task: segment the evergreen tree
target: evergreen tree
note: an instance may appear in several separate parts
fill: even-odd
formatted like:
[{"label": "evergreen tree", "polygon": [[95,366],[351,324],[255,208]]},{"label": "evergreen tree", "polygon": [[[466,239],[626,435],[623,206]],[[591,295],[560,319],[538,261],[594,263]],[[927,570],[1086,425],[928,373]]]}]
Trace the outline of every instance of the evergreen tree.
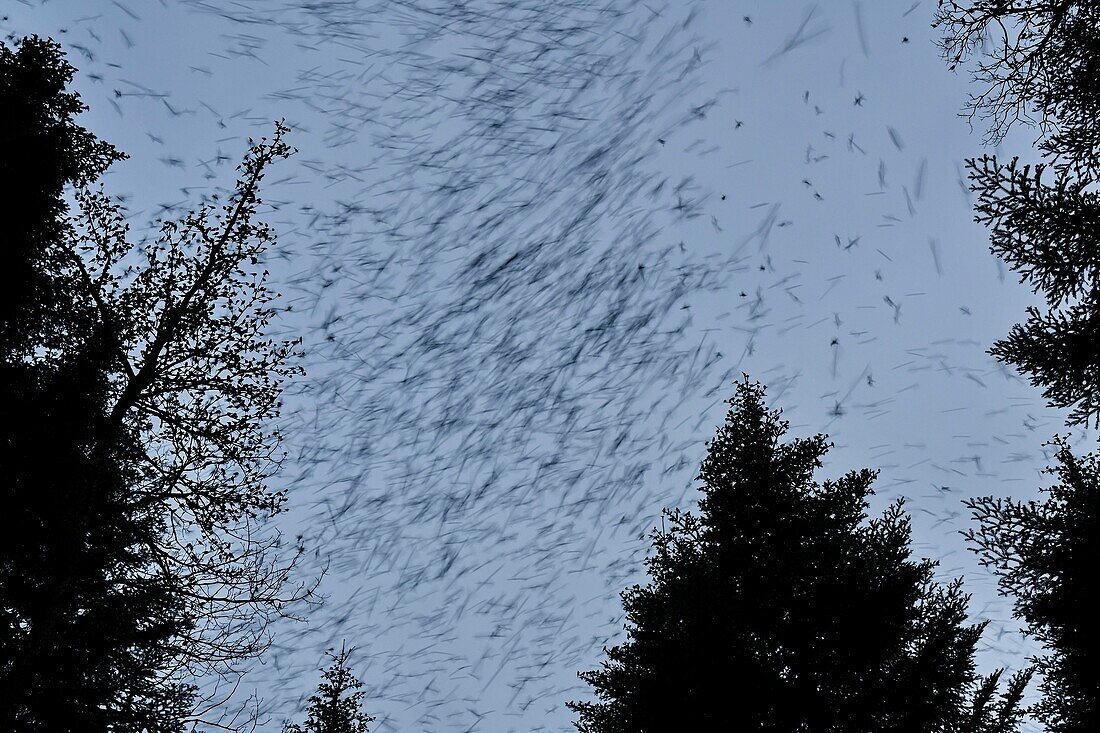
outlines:
[{"label": "evergreen tree", "polygon": [[[1015,325],[989,352],[1027,375],[1054,407],[1071,408],[1066,424],[1100,426],[1100,201],[1094,185],[1100,178],[1100,3],[1095,0],[1020,1],[976,0],[969,2],[941,2],[937,22],[944,30],[942,49],[952,67],[972,61],[981,91],[972,98],[971,112],[991,121],[990,137],[998,141],[1014,122],[1035,123],[1040,131],[1038,145],[1045,163],[1022,167],[1015,157],[1007,165],[990,156],[968,162],[973,189],[978,195],[977,220],[990,228],[992,250],[1047,300],[1047,309],[1029,308],[1027,322]],[[1098,597],[1083,573],[1100,565],[1100,545],[1097,540],[1097,487],[1100,471],[1094,454],[1076,459],[1064,438],[1055,437],[1058,466],[1049,470],[1061,479],[1045,501],[1022,503],[987,497],[968,502],[980,527],[968,535],[984,562],[999,574],[1001,592],[1015,597],[1015,617],[1025,622],[1025,630],[1042,644],[1044,653],[1033,659],[1042,675],[1042,699],[1028,711],[1052,731],[1075,733],[1100,729],[1100,651],[1094,626],[1086,620]]]},{"label": "evergreen tree", "polygon": [[128,493],[137,477],[124,443],[104,452],[95,445],[102,426],[110,349],[93,341],[32,384],[6,380],[3,435],[0,441],[0,466],[6,529],[0,537],[0,710],[0,729],[24,732],[85,731],[168,733],[180,730],[191,707],[193,688],[171,672],[176,639],[189,631],[178,588],[172,579],[148,572],[154,561],[148,543],[165,530],[157,516],[131,510]]},{"label": "evergreen tree", "polygon": [[[234,662],[262,653],[269,642],[268,624],[298,601],[311,600],[313,586],[289,582],[303,548],[296,543],[287,559],[279,533],[259,523],[282,509],[287,494],[266,484],[279,464],[277,427],[282,382],[302,370],[290,364],[299,341],[276,341],[266,333],[275,311],[259,261],[275,234],[258,219],[258,189],[269,163],[292,154],[279,122],[273,138],[251,143],[230,196],[163,224],[152,243],[133,244],[121,208],[92,183],[120,154],[73,121],[84,105],[66,89],[74,72],[55,43],[31,37],[12,51],[0,45],[0,208],[7,229],[0,236],[7,257],[0,303],[0,501],[9,522],[0,540],[0,730],[170,732],[205,722],[230,729],[247,727],[251,721],[207,721],[197,709],[216,710],[211,699],[197,701],[190,680],[210,673],[231,679],[238,675]],[[70,215],[63,196],[72,185],[80,211]]]},{"label": "evergreen tree", "polygon": [[601,669],[580,674],[597,692],[599,702],[570,702],[582,733],[634,733],[675,731],[832,731],[836,733],[970,731],[990,733],[1014,730],[1026,674],[1017,675],[997,700],[998,672],[983,680],[976,677],[973,653],[984,624],[966,625],[967,599],[958,581],[942,587],[933,580],[935,562],[910,559],[910,526],[899,500],[880,517],[867,521],[866,509],[875,471],[852,471],[835,481],[815,482],[812,475],[830,446],[822,435],[780,443],[789,425],[764,406],[764,388],[745,379],[738,387],[725,423],[709,446],[699,477],[703,482],[699,513],[668,511],[669,530],[654,532],[654,552],[646,561],[651,581],[623,592],[628,640],[608,650]]},{"label": "evergreen tree", "polygon": [[192,689],[171,673],[172,640],[188,630],[175,584],[141,573],[154,563],[148,541],[164,532],[158,517],[128,508],[128,494],[136,479],[133,433],[123,430],[111,444],[101,444],[117,337],[91,310],[69,260],[72,234],[62,193],[66,185],[87,185],[122,155],[76,124],[73,117],[85,109],[76,95],[65,91],[73,72],[56,44],[30,36],[12,50],[0,43],[0,202],[5,262],[0,290],[0,382],[5,390],[0,415],[0,495],[5,521],[0,546],[0,729],[16,731],[176,731],[190,708]]},{"label": "evergreen tree", "polygon": [[0,268],[0,356],[5,362],[32,357],[36,347],[62,348],[67,340],[84,331],[89,323],[76,298],[65,247],[68,207],[61,194],[66,185],[85,185],[95,180],[111,163],[126,157],[77,124],[73,118],[86,109],[77,94],[66,91],[75,69],[66,62],[58,44],[32,36],[19,42],[13,50],[0,42],[0,213],[4,226],[0,239],[3,246],[4,266]]},{"label": "evergreen tree", "polygon": [[989,138],[998,142],[1014,122],[1036,123],[1040,129],[1039,147],[1045,163],[1021,166],[1017,157],[1004,164],[993,155],[967,161],[972,190],[977,193],[976,220],[990,228],[992,251],[1048,302],[1045,311],[1029,307],[1027,322],[1017,324],[989,353],[1026,374],[1054,408],[1071,408],[1068,424],[1100,425],[1100,246],[1096,235],[1100,214],[1100,199],[1092,188],[1100,171],[1100,20],[1100,3],[1095,0],[1025,0],[1016,3],[988,0],[961,3],[941,0],[937,23],[943,30],[942,49],[952,68],[968,62],[979,47],[989,50],[975,62],[975,77],[981,91],[973,97],[970,114],[990,120]]},{"label": "evergreen tree", "polygon": [[288,722],[284,727],[284,733],[368,733],[368,724],[375,719],[361,712],[361,700],[365,693],[359,690],[364,684],[354,676],[348,664],[351,649],[342,648],[339,654],[334,654],[331,649],[327,654],[333,663],[323,671],[323,678],[316,693],[308,699],[307,718],[304,726]]},{"label": "evergreen tree", "polygon": [[1100,461],[1095,453],[1077,458],[1064,438],[1057,436],[1052,442],[1057,448],[1057,465],[1046,472],[1057,475],[1059,482],[1046,490],[1047,500],[1022,502],[985,497],[967,502],[980,526],[968,534],[984,564],[992,566],[1000,576],[1001,593],[1015,597],[1014,617],[1026,623],[1026,631],[1043,645],[1046,653],[1033,659],[1042,677],[1042,698],[1030,711],[1054,733],[1084,733],[1100,729],[1100,677],[1096,671],[1100,661],[1100,631],[1095,620],[1100,597],[1094,577],[1100,560]]}]

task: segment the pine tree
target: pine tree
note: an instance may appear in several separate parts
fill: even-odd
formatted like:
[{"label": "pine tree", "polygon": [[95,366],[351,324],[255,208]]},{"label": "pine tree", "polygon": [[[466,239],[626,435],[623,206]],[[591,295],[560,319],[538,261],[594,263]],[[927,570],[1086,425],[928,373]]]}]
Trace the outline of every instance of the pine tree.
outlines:
[{"label": "pine tree", "polygon": [[1042,698],[1031,711],[1052,733],[1083,733],[1100,729],[1100,691],[1097,668],[1100,663],[1100,630],[1095,621],[1100,595],[1094,577],[1100,562],[1100,460],[1095,452],[1076,458],[1065,438],[1057,435],[1051,443],[1057,447],[1056,466],[1046,470],[1060,479],[1047,490],[1047,500],[1022,502],[986,497],[968,501],[980,528],[967,533],[983,563],[994,568],[1000,577],[1001,593],[1015,598],[1014,617],[1026,623],[1025,630],[1041,643],[1046,653],[1032,659],[1042,677]]},{"label": "pine tree", "polygon": [[[1071,408],[1068,424],[1100,425],[1100,272],[1100,245],[1095,231],[1100,218],[1100,199],[1092,189],[1100,174],[1100,2],[1093,0],[1025,0],[1013,3],[989,0],[961,3],[942,0],[936,23],[944,32],[941,48],[952,68],[973,61],[980,92],[972,97],[970,115],[990,120],[988,138],[999,142],[1014,123],[1035,123],[1040,129],[1039,147],[1045,163],[1021,166],[1017,157],[1004,164],[993,155],[967,161],[972,190],[977,194],[976,220],[990,228],[991,250],[1048,302],[1045,311],[1029,307],[1027,322],[1018,324],[989,353],[1025,373],[1054,408]],[[989,48],[983,57],[972,59],[978,48]]]},{"label": "pine tree", "polygon": [[[312,601],[314,584],[293,582],[292,573],[304,549],[297,543],[286,553],[281,536],[261,522],[282,509],[287,493],[267,485],[280,463],[278,421],[283,380],[302,371],[292,363],[299,341],[275,341],[267,332],[275,311],[259,262],[275,235],[259,218],[259,185],[270,163],[294,152],[282,139],[288,128],[277,122],[273,138],[250,142],[231,194],[163,224],[151,242],[132,243],[122,209],[94,183],[111,162],[124,157],[73,121],[85,106],[66,88],[74,72],[55,43],[29,37],[13,52],[0,44],[0,195],[4,243],[14,277],[0,297],[0,492],[6,524],[0,546],[0,728],[23,731],[99,730],[170,733],[202,722],[238,730],[255,721],[206,721],[199,709],[217,710],[211,700],[197,701],[190,680],[208,674],[239,678],[236,661],[261,654],[270,642],[269,624],[299,601]],[[79,210],[71,215],[62,194],[71,185]]]},{"label": "pine tree", "polygon": [[[991,249],[1047,300],[1047,309],[1029,308],[1027,322],[1016,325],[989,353],[1024,372],[1054,407],[1070,408],[1067,425],[1100,425],[1100,199],[1094,187],[1100,176],[1100,8],[1098,0],[1024,0],[1008,3],[995,0],[941,3],[937,23],[945,30],[942,47],[951,66],[972,62],[981,91],[972,100],[971,111],[991,121],[990,138],[999,141],[1014,122],[1036,123],[1041,134],[1037,143],[1045,163],[1022,167],[1015,157],[1007,165],[990,156],[968,162],[973,190],[978,194],[977,220],[990,228]],[[1048,470],[1061,478],[1047,500],[1023,503],[987,497],[968,502],[980,527],[968,535],[982,559],[999,575],[1001,592],[1015,597],[1015,615],[1044,649],[1034,660],[1042,678],[1042,699],[1028,711],[1051,731],[1075,733],[1100,729],[1100,677],[1096,631],[1086,615],[1094,610],[1098,596],[1083,574],[1100,565],[1100,545],[1097,540],[1097,485],[1100,473],[1094,453],[1076,459],[1065,438],[1055,437],[1058,465]]]},{"label": "pine tree", "polygon": [[669,529],[654,532],[654,552],[646,561],[651,581],[623,592],[628,640],[608,650],[602,669],[580,673],[600,697],[598,702],[571,702],[581,733],[642,733],[650,731],[832,731],[836,733],[968,731],[999,732],[1014,730],[1026,674],[1017,675],[997,700],[998,672],[982,680],[975,675],[974,649],[985,624],[966,625],[967,599],[959,580],[944,587],[933,580],[935,562],[910,559],[910,526],[900,501],[869,522],[866,513],[875,471],[852,471],[835,481],[815,482],[812,475],[830,446],[822,435],[780,443],[789,425],[764,406],[764,388],[746,380],[739,384],[724,425],[709,446],[699,477],[703,482],[699,513],[668,511]]},{"label": "pine tree", "polygon": [[148,541],[165,531],[158,516],[128,508],[128,493],[137,479],[134,434],[123,430],[110,445],[101,444],[118,335],[97,319],[80,292],[79,278],[69,263],[72,234],[62,193],[66,185],[87,185],[122,155],[74,122],[84,108],[77,96],[65,90],[74,72],[55,43],[30,36],[12,50],[0,43],[0,208],[5,261],[0,297],[0,382],[5,390],[0,415],[0,500],[5,521],[0,544],[0,729],[17,731],[178,731],[190,706],[193,689],[170,672],[174,639],[189,630],[176,584],[141,573],[155,562]]},{"label": "pine tree", "polygon": [[342,648],[338,655],[329,650],[326,654],[333,662],[325,671],[317,692],[308,699],[307,718],[304,726],[288,722],[284,727],[284,733],[368,733],[368,724],[375,719],[361,712],[361,700],[366,693],[360,690],[364,684],[354,676],[348,664],[348,660],[353,650]]},{"label": "pine tree", "polygon": [[68,207],[61,193],[67,185],[84,185],[93,181],[113,163],[126,157],[75,122],[74,117],[87,109],[77,94],[65,90],[75,70],[66,60],[58,44],[32,36],[19,42],[13,50],[0,41],[0,217],[3,222],[4,267],[0,267],[0,357],[6,361],[31,358],[37,346],[59,349],[67,340],[86,329],[89,323],[74,293],[65,247]]}]

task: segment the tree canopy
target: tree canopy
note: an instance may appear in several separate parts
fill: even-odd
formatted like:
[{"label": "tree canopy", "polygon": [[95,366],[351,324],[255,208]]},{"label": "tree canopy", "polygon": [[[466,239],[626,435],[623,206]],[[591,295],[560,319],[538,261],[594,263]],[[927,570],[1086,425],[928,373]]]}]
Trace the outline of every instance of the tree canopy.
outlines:
[{"label": "tree canopy", "polygon": [[1014,618],[1025,622],[1025,630],[1043,645],[1044,653],[1032,658],[1043,679],[1040,686],[1043,696],[1030,712],[1055,733],[1083,733],[1100,728],[1100,633],[1094,620],[1100,600],[1094,577],[1100,554],[1100,460],[1094,452],[1082,457],[1075,456],[1065,438],[1057,435],[1052,443],[1057,449],[1055,466],[1046,470],[1059,480],[1046,490],[1046,500],[1024,502],[988,497],[968,501],[979,527],[967,533],[982,561],[998,573],[1001,592],[1014,598]]},{"label": "tree canopy", "polygon": [[[67,88],[74,72],[56,43],[30,36],[12,50],[0,44],[0,200],[7,260],[0,304],[0,375],[6,394],[0,427],[0,498],[11,523],[0,538],[0,715],[12,730],[174,731],[200,721],[213,700],[196,701],[193,681],[209,674],[231,679],[241,659],[261,654],[269,642],[268,625],[299,601],[314,601],[313,585],[292,577],[301,543],[289,548],[265,520],[282,510],[287,494],[269,483],[280,462],[278,421],[282,383],[303,370],[295,364],[300,340],[279,341],[267,335],[275,310],[259,262],[275,235],[259,218],[262,206],[258,191],[268,165],[291,154],[281,122],[270,139],[251,141],[227,200],[202,205],[176,221],[165,221],[152,241],[132,243],[123,211],[98,184],[98,176],[123,155],[74,122],[85,106]],[[71,191],[78,207],[72,214],[65,196]]]},{"label": "tree canopy", "polygon": [[977,195],[976,220],[989,228],[991,250],[1047,301],[1047,309],[1028,308],[1026,322],[1015,324],[1006,338],[998,341],[989,353],[1027,375],[1053,407],[1070,409],[1068,424],[1100,425],[1100,279],[1100,249],[1096,241],[1096,223],[1100,218],[1100,202],[1092,186],[1100,169],[1100,12],[1100,4],[1094,0],[1024,0],[1012,3],[995,0],[941,1],[935,25],[942,30],[941,48],[952,69],[969,63],[980,90],[971,100],[970,114],[989,121],[988,138],[999,142],[1014,123],[1034,124],[1041,130],[1037,143],[1046,163],[1021,166],[1017,157],[1004,164],[993,155],[967,161],[971,188]]},{"label": "tree canopy", "polygon": [[1000,671],[982,680],[976,675],[973,654],[984,624],[967,625],[967,599],[958,580],[945,586],[933,581],[935,562],[911,559],[909,521],[898,501],[873,520],[866,513],[875,472],[864,469],[818,484],[812,477],[830,446],[823,435],[781,443],[789,424],[764,406],[764,388],[745,379],[738,387],[725,423],[709,446],[699,477],[703,482],[699,513],[667,511],[668,530],[654,531],[654,552],[646,561],[650,582],[627,589],[622,596],[628,622],[626,642],[609,649],[601,669],[580,674],[597,691],[598,702],[569,702],[581,733],[616,733],[677,730],[834,731],[1012,731],[1027,674],[1016,675],[999,698],[996,693]]},{"label": "tree canopy", "polygon": [[11,49],[0,43],[0,208],[3,214],[4,282],[0,290],[0,380],[6,391],[0,414],[0,497],[6,522],[0,546],[0,728],[23,731],[107,730],[158,733],[178,730],[191,705],[194,690],[174,672],[175,640],[190,630],[177,580],[148,574],[155,561],[151,548],[166,531],[160,516],[130,507],[130,491],[138,477],[135,433],[126,427],[109,443],[103,439],[119,335],[93,313],[71,260],[73,233],[63,192],[66,186],[87,185],[122,155],[74,122],[84,107],[76,95],[65,90],[74,72],[55,43],[30,36]]},{"label": "tree canopy", "polygon": [[333,662],[324,672],[316,693],[309,697],[307,711],[307,718],[305,724],[288,723],[284,726],[283,733],[368,733],[368,726],[375,718],[362,712],[361,701],[365,694],[361,689],[364,685],[353,673],[349,665],[349,658],[353,650],[342,647],[339,653],[330,650],[325,654]]},{"label": "tree canopy", "polygon": [[[1046,299],[1046,309],[1028,308],[1027,322],[1014,325],[1007,338],[996,342],[989,353],[1025,373],[1053,407],[1070,408],[1066,424],[1100,427],[1100,204],[1095,186],[1100,168],[1100,6],[1095,0],[1021,1],[977,0],[970,2],[941,2],[937,23],[944,29],[943,50],[951,66],[967,62],[979,46],[984,49],[973,70],[982,90],[972,101],[972,110],[991,119],[991,137],[998,141],[1014,122],[1034,123],[1039,129],[1038,147],[1045,163],[1021,166],[1017,157],[1006,164],[989,155],[968,162],[972,188],[977,194],[977,221],[990,227],[991,250]],[[974,549],[999,576],[1001,592],[1015,598],[1014,615],[1043,649],[1033,660],[1042,676],[1042,699],[1028,711],[1051,731],[1073,733],[1100,728],[1100,677],[1095,629],[1084,617],[1096,608],[1097,593],[1083,575],[1100,564],[1098,489],[1100,466],[1094,453],[1076,458],[1066,437],[1055,436],[1057,465],[1048,470],[1060,479],[1045,501],[1018,502],[985,496],[968,502],[979,528],[968,533]]]}]

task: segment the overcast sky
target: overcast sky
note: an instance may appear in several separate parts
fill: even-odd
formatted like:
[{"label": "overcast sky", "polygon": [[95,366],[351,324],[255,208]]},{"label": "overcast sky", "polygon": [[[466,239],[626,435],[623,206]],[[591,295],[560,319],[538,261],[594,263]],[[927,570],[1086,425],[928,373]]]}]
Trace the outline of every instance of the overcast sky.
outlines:
[{"label": "overcast sky", "polygon": [[[150,233],[150,219],[173,215],[230,183],[249,136],[270,134],[273,120],[285,116],[299,154],[271,171],[264,194],[280,238],[267,263],[287,305],[279,328],[305,337],[307,377],[294,387],[286,427],[290,457],[278,479],[291,489],[292,511],[280,521],[311,550],[306,575],[327,565],[326,605],[305,622],[280,625],[273,650],[245,679],[271,715],[266,732],[297,711],[315,684],[324,648],[347,640],[378,731],[570,731],[565,701],[588,694],[575,673],[598,665],[602,646],[623,639],[619,591],[642,578],[642,561],[663,507],[694,505],[697,468],[742,371],[764,382],[797,436],[826,431],[836,444],[819,479],[864,467],[881,468],[874,508],[907,496],[918,554],[940,559],[943,580],[965,573],[975,618],[993,619],[982,642],[982,664],[1018,666],[1027,650],[990,575],[978,567],[957,533],[968,525],[963,497],[990,494],[1029,497],[1047,483],[1042,443],[1064,427],[1033,388],[984,354],[1037,299],[989,254],[985,230],[972,222],[962,160],[983,153],[980,128],[960,119],[969,80],[946,70],[932,41],[933,0],[794,2],[439,0],[296,2],[289,0],[55,0],[8,4],[3,33],[49,35],[62,42],[79,71],[75,85],[91,108],[83,124],[132,156],[106,176],[107,189],[125,197],[136,237]],[[1028,131],[1020,130],[998,152],[1033,158]]]}]

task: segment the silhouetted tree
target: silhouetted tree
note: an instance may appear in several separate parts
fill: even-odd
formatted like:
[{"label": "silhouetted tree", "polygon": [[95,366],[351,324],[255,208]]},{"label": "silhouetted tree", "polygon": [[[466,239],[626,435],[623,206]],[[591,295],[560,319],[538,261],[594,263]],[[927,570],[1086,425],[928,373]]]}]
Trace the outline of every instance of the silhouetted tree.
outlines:
[{"label": "silhouetted tree", "polygon": [[[977,81],[986,85],[971,107],[992,120],[991,136],[998,141],[1014,121],[1036,122],[1041,132],[1038,145],[1047,165],[1021,166],[1015,157],[1006,165],[989,156],[968,162],[973,189],[978,193],[977,220],[990,227],[992,250],[1048,301],[1046,312],[1029,307],[1027,323],[1015,325],[1006,339],[997,342],[989,353],[1025,372],[1054,407],[1071,408],[1066,424],[1100,425],[1100,209],[1095,187],[1100,171],[1100,6],[1096,0],[1061,0],[1057,2],[982,0],[970,3],[942,2],[938,21],[945,29],[943,48],[950,64],[962,63],[980,43],[985,50],[976,70]],[[1084,620],[1098,597],[1080,573],[1100,564],[1097,536],[1097,465],[1093,455],[1077,460],[1063,438],[1056,437],[1059,482],[1046,501],[1021,503],[987,497],[968,502],[981,528],[968,534],[985,563],[998,572],[1002,592],[1015,596],[1015,615],[1046,652],[1034,659],[1042,676],[1043,699],[1028,711],[1053,731],[1072,733],[1100,728],[1100,678],[1096,630]]]},{"label": "silhouetted tree", "polygon": [[998,572],[1001,592],[1015,598],[1014,617],[1024,622],[1028,633],[1041,642],[1047,653],[1033,659],[1042,677],[1042,698],[1030,711],[1054,733],[1083,733],[1100,729],[1100,631],[1095,620],[1100,597],[1094,578],[1100,564],[1100,464],[1094,452],[1080,458],[1075,456],[1065,439],[1057,435],[1052,442],[1057,448],[1057,466],[1046,469],[1059,480],[1045,492],[1050,496],[1044,501],[1018,502],[988,497],[967,501],[980,527],[968,534],[983,562]]},{"label": "silhouetted tree", "polygon": [[991,249],[1037,291],[1043,291],[1049,306],[1044,312],[1029,306],[1027,322],[1014,325],[1007,338],[996,342],[989,352],[1001,361],[1016,366],[1042,393],[1052,407],[1071,408],[1067,424],[1100,424],[1100,278],[1100,248],[1096,226],[1100,221],[1100,197],[1087,189],[1091,181],[1074,177],[1066,171],[1053,174],[1053,181],[1044,181],[1045,166],[1019,166],[1016,158],[1005,166],[989,155],[968,163],[973,190],[978,194],[976,220],[991,228]]},{"label": "silhouetted tree", "polygon": [[984,624],[965,625],[967,599],[958,580],[944,587],[933,581],[935,562],[910,560],[910,527],[900,501],[869,522],[865,513],[875,471],[855,471],[818,485],[812,475],[830,446],[822,435],[780,443],[789,425],[764,406],[764,388],[746,380],[739,384],[724,426],[710,443],[699,477],[703,483],[699,514],[668,510],[669,530],[654,532],[654,554],[646,560],[651,581],[623,592],[628,640],[610,649],[601,669],[580,674],[599,695],[600,702],[570,702],[582,733],[643,733],[649,731],[828,731],[857,733],[899,731],[1013,731],[1027,674],[1016,675],[998,700],[995,693],[1000,672],[979,680],[972,657]]},{"label": "silhouetted tree", "polygon": [[0,270],[0,355],[5,361],[33,359],[37,348],[60,350],[86,329],[89,322],[76,297],[67,256],[68,207],[61,193],[66,185],[85,184],[97,178],[111,163],[125,157],[74,122],[74,117],[86,109],[76,94],[65,91],[74,71],[55,43],[30,36],[11,49],[0,41],[0,163],[0,214],[4,223],[2,236],[4,263]]},{"label": "silhouetted tree", "polygon": [[[218,699],[195,700],[185,681],[211,673],[231,681],[237,660],[262,653],[269,642],[268,624],[298,601],[313,599],[313,586],[291,580],[301,545],[285,553],[281,536],[262,521],[282,510],[286,494],[267,485],[280,461],[278,419],[282,382],[302,370],[294,364],[298,341],[276,341],[266,335],[274,311],[259,260],[274,238],[270,228],[258,220],[258,188],[268,164],[291,153],[280,122],[273,137],[251,145],[225,205],[205,205],[176,221],[165,222],[152,243],[132,244],[120,208],[92,182],[119,154],[71,121],[84,106],[65,87],[73,73],[55,43],[30,39],[0,57],[0,129],[5,149],[21,149],[1,162],[12,238],[4,238],[21,281],[0,302],[5,409],[0,464],[6,515],[21,523],[3,537],[0,586],[5,655],[1,673],[21,695],[0,695],[21,729],[76,730],[171,730],[201,721]],[[116,718],[75,717],[64,727],[60,711],[114,710]],[[163,713],[158,721],[132,722],[119,715],[143,707]],[[70,215],[60,195],[65,185],[74,186],[80,213]],[[66,681],[88,685],[88,693],[62,689]],[[113,677],[121,681],[108,691],[95,685]],[[51,694],[61,700],[56,711],[43,707]],[[160,701],[138,702],[157,689]],[[63,646],[76,665],[63,665]]]},{"label": "silhouetted tree", "polygon": [[155,561],[148,545],[165,531],[161,517],[131,509],[129,490],[138,477],[125,443],[104,451],[94,441],[102,425],[110,353],[101,344],[99,349],[93,341],[30,384],[11,379],[12,371],[5,370],[4,428],[0,448],[5,526],[0,543],[0,729],[18,731],[72,731],[99,730],[165,733],[179,730],[191,708],[194,689],[175,673],[173,663],[179,638],[190,631],[179,581],[149,573]]},{"label": "silhouetted tree", "polygon": [[304,726],[288,722],[284,727],[284,733],[368,733],[368,724],[375,719],[361,711],[361,699],[366,693],[358,690],[364,686],[353,674],[347,662],[352,650],[343,648],[338,655],[330,651],[326,654],[332,661],[331,665],[323,671],[323,678],[316,693],[308,699],[307,718]]},{"label": "silhouetted tree", "polygon": [[73,731],[102,730],[159,733],[179,730],[191,704],[194,690],[173,673],[174,639],[188,631],[177,584],[142,573],[154,563],[148,541],[165,533],[161,517],[128,508],[128,493],[136,478],[133,434],[123,430],[110,445],[100,445],[117,338],[88,308],[70,259],[73,238],[62,193],[65,186],[87,184],[122,155],[76,124],[73,118],[84,109],[77,95],[65,91],[73,72],[56,44],[30,36],[12,50],[0,43],[0,208],[4,264],[0,269],[0,380],[5,392],[0,413],[0,503],[5,525],[0,540],[0,729],[16,731]]},{"label": "silhouetted tree", "polygon": [[[157,575],[182,581],[186,617],[193,622],[177,642],[177,660],[186,674],[196,677],[214,675],[227,682],[240,678],[237,662],[261,654],[270,645],[269,624],[301,601],[313,601],[316,582],[300,583],[292,575],[304,549],[298,541],[287,554],[281,534],[265,521],[283,510],[287,493],[268,484],[285,454],[278,454],[282,383],[302,370],[294,362],[300,340],[282,341],[268,337],[274,295],[266,288],[267,270],[257,270],[260,259],[275,237],[272,229],[258,220],[258,189],[269,164],[294,152],[282,139],[288,128],[277,122],[274,137],[250,144],[234,188],[224,204],[205,204],[177,221],[165,221],[154,242],[134,245],[119,207],[103,192],[79,188],[78,251],[72,260],[100,320],[118,336],[102,445],[107,446],[119,436],[132,431],[141,446],[138,480],[130,487],[131,507],[163,518],[168,530],[150,543]],[[214,700],[203,700],[204,710],[218,710]]]},{"label": "silhouetted tree", "polygon": [[991,228],[991,250],[1048,300],[1046,312],[1029,307],[1027,322],[1013,326],[1008,337],[997,342],[989,353],[1028,375],[1032,384],[1042,389],[1051,406],[1071,409],[1068,424],[1100,424],[1100,256],[1096,225],[1100,218],[1100,200],[1091,189],[1100,167],[1100,2],[1062,0],[1058,2],[981,0],[967,3],[941,2],[937,22],[943,29],[942,49],[952,67],[965,62],[978,46],[988,49],[976,63],[975,77],[983,89],[972,101],[972,113],[989,118],[992,139],[999,140],[1015,121],[1036,122],[1042,129],[1039,146],[1048,163],[1022,167],[1015,157],[1006,165],[990,155],[967,162],[972,189],[977,193],[976,220]]},{"label": "silhouetted tree", "polygon": [[1022,0],[1015,2],[1000,0],[940,0],[933,27],[941,29],[940,49],[951,70],[971,63],[979,92],[971,95],[968,118],[987,120],[986,142],[999,143],[1015,123],[1038,124],[1045,133],[1067,123],[1087,128],[1092,126],[1082,116],[1088,106],[1100,102],[1094,95],[1095,50],[1096,29],[1087,27],[1095,21],[1098,5],[1091,0]]},{"label": "silhouetted tree", "polygon": [[275,236],[271,228],[257,220],[258,188],[268,164],[293,152],[282,140],[287,128],[277,122],[274,138],[251,145],[232,195],[222,206],[205,205],[176,221],[163,222],[158,239],[140,248],[128,240],[128,227],[117,205],[102,191],[78,190],[81,257],[75,262],[102,320],[120,334],[115,380],[107,419],[108,429],[135,429],[144,448],[141,480],[132,488],[135,505],[156,508],[174,530],[154,549],[163,574],[187,578],[191,617],[203,620],[180,646],[199,672],[228,673],[232,662],[262,653],[269,642],[267,625],[297,601],[312,598],[312,587],[287,583],[303,549],[296,545],[290,558],[283,557],[281,535],[257,522],[281,512],[287,495],[267,484],[283,457],[277,451],[282,437],[275,423],[280,414],[282,382],[303,370],[293,363],[300,340],[278,341],[267,336],[274,296],[266,287],[267,272],[255,268]]}]

